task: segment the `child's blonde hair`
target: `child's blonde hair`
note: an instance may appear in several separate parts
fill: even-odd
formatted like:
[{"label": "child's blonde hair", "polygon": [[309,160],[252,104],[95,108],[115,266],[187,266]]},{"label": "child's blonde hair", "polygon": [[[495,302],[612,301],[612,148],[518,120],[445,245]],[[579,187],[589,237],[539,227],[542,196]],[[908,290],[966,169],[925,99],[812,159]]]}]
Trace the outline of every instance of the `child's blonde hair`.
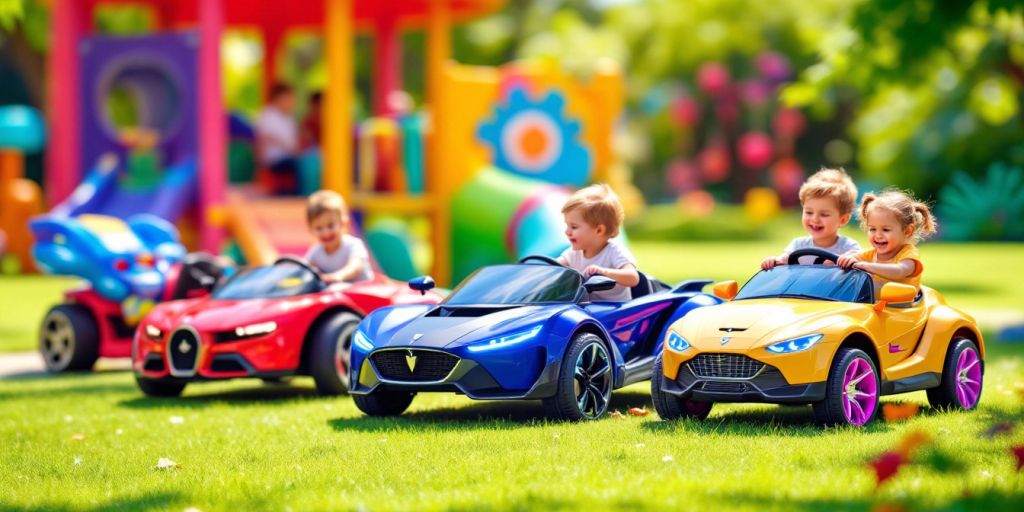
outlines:
[{"label": "child's blonde hair", "polygon": [[306,211],[307,223],[312,224],[313,220],[325,213],[335,213],[343,223],[347,220],[347,209],[343,198],[336,192],[329,190],[320,190],[309,196]]},{"label": "child's blonde hair", "polygon": [[813,198],[829,198],[836,202],[841,215],[852,214],[856,204],[857,194],[857,187],[844,169],[822,168],[806,180],[799,190],[799,199],[802,204]]},{"label": "child's blonde hair", "polygon": [[868,216],[872,210],[883,209],[892,212],[904,230],[911,225],[914,229],[909,243],[916,244],[928,236],[935,233],[937,226],[937,221],[926,203],[919,201],[907,192],[897,189],[886,189],[880,194],[866,193],[862,199],[858,214],[860,218],[861,227],[866,230]]},{"label": "child's blonde hair", "polygon": [[617,236],[624,219],[624,211],[619,199],[612,189],[605,183],[588,186],[573,193],[561,209],[563,215],[571,211],[579,209],[584,221],[593,226],[604,225],[610,238]]}]

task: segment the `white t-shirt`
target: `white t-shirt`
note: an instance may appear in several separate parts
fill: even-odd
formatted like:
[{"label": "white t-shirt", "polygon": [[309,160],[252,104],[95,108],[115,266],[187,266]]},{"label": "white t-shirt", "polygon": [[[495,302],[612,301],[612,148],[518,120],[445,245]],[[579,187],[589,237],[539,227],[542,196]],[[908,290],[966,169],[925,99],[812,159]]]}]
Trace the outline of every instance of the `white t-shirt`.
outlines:
[{"label": "white t-shirt", "polygon": [[373,278],[373,272],[370,267],[368,251],[360,238],[343,233],[340,246],[333,253],[327,253],[321,244],[318,243],[309,248],[304,258],[322,272],[327,273],[336,272],[342,268],[353,258],[358,258],[363,260],[362,272],[349,281],[369,280]]},{"label": "white t-shirt", "polygon": [[[570,246],[558,257],[566,262],[566,266],[582,273],[589,265],[597,265],[605,268],[618,269],[624,265],[629,264],[636,266],[636,259],[627,248],[610,239],[606,246],[592,258],[585,258],[582,250],[573,250]],[[591,301],[627,301],[631,299],[630,288],[617,284],[613,289],[595,292],[590,295]]]},{"label": "white t-shirt", "polygon": [[[859,251],[860,247],[857,242],[845,236],[840,235],[835,244],[829,247],[819,247],[814,244],[812,237],[808,236],[794,238],[784,250],[783,253],[787,255],[800,249],[813,248],[824,250],[840,256],[850,251]],[[812,264],[817,257],[811,256],[804,256],[799,259],[801,264]]]},{"label": "white t-shirt", "polygon": [[[262,110],[257,120],[255,128],[260,135],[271,135],[273,139],[261,139],[260,147],[260,163],[264,165],[272,165],[294,154],[298,144],[299,132],[297,123],[291,116],[272,106],[268,106]],[[287,141],[288,146],[280,145],[279,140]]]}]

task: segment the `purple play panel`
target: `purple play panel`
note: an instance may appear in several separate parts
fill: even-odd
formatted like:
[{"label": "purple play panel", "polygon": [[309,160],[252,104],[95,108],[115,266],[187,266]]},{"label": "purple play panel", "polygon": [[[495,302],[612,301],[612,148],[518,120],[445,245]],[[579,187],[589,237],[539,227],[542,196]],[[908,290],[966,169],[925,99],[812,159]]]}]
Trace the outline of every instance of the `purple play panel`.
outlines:
[{"label": "purple play panel", "polygon": [[136,106],[137,121],[139,125],[157,130],[161,136],[160,150],[164,165],[172,165],[193,157],[197,152],[197,55],[198,37],[196,33],[182,32],[133,37],[98,36],[85,39],[80,43],[82,84],[80,88],[82,112],[80,169],[91,169],[103,154],[114,151],[125,162],[123,149],[117,139],[117,128],[108,115],[106,103],[112,89],[116,89],[131,96]]}]

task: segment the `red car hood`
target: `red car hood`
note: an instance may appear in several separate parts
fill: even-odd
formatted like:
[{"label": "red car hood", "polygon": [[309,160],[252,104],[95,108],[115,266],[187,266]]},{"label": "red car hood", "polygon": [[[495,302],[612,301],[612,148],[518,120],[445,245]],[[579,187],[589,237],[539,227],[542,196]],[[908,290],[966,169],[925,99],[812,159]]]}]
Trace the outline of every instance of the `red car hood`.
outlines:
[{"label": "red car hood", "polygon": [[164,303],[155,307],[147,317],[147,321],[162,329],[172,329],[183,324],[188,324],[201,331],[222,331],[245,325],[273,320],[279,321],[290,312],[307,308],[321,301],[310,296],[272,299],[217,300],[208,297]]}]

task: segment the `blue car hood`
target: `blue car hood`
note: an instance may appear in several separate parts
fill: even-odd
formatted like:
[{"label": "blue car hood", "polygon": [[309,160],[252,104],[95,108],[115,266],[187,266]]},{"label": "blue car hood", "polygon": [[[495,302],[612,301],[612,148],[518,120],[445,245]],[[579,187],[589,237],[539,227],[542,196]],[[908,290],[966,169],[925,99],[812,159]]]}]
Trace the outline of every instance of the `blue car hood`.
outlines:
[{"label": "blue car hood", "polygon": [[402,325],[385,333],[377,333],[379,338],[372,340],[376,348],[395,347],[410,347],[443,349],[491,339],[529,329],[543,322],[572,305],[520,306],[474,317],[456,316],[429,316],[419,315]]}]

